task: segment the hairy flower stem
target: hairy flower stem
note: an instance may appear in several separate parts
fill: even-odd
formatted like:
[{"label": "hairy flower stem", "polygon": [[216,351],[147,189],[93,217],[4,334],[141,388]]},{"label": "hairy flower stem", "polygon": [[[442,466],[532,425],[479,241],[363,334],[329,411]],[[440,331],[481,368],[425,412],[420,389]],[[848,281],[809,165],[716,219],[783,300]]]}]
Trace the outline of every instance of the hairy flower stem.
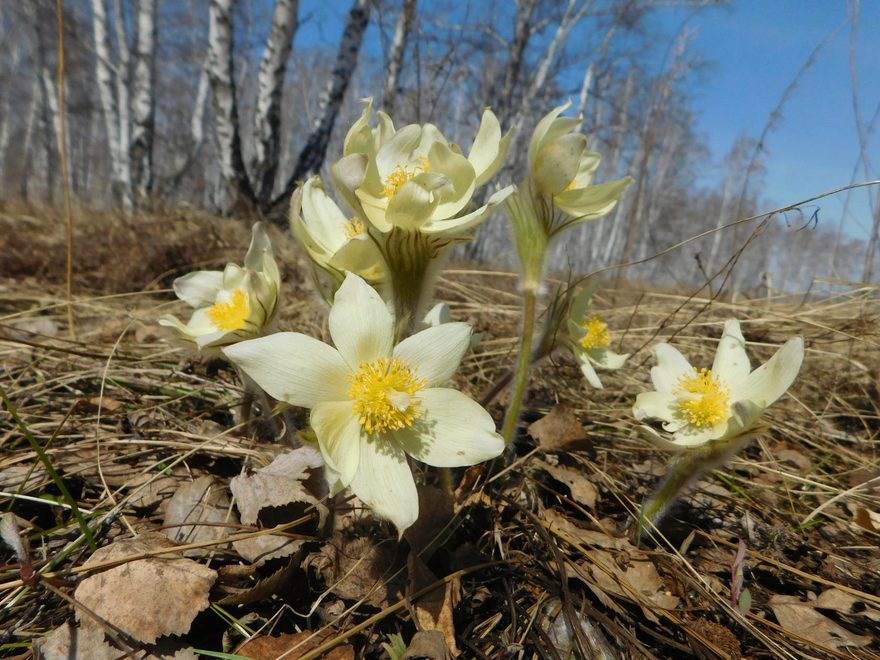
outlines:
[{"label": "hairy flower stem", "polygon": [[527,286],[523,292],[523,326],[513,392],[506,412],[501,434],[508,446],[512,444],[516,429],[523,397],[528,379],[531,360],[531,349],[534,337],[536,315],[537,287]]}]

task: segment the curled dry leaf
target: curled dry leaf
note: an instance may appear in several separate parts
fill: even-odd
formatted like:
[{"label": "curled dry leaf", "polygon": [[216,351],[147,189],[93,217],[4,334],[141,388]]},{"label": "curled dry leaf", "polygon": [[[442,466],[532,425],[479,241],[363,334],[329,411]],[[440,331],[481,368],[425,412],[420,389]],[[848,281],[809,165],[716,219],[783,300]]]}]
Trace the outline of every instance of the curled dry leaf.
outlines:
[{"label": "curled dry leaf", "polygon": [[[454,618],[454,610],[461,600],[461,584],[459,578],[448,580],[412,602],[411,609],[413,617],[421,631],[434,631],[443,636],[445,655],[459,656],[460,652],[457,645]],[[436,582],[437,578],[416,553],[411,551],[408,557],[408,594],[412,595]]]},{"label": "curled dry leaf", "polygon": [[832,610],[844,615],[865,617],[875,622],[880,622],[880,608],[850,593],[837,588],[831,588],[821,593],[813,604],[814,608]]},{"label": "curled dry leaf", "polygon": [[[323,528],[329,510],[319,501],[327,495],[327,486],[323,474],[323,461],[318,451],[310,446],[305,446],[279,456],[270,464],[250,475],[239,475],[231,480],[230,485],[242,522],[247,525],[261,524],[266,527],[295,520],[314,508],[318,514],[318,522],[303,530],[295,529],[290,532],[308,534]],[[303,541],[289,536],[263,534],[249,539],[235,541],[233,545],[238,553],[248,561],[263,563],[269,559],[290,556],[302,546]]]},{"label": "curled dry leaf", "polygon": [[[208,593],[217,576],[215,571],[193,561],[169,553],[143,559],[136,559],[102,571],[84,579],[75,590],[75,598],[97,615],[142,642],[153,643],[161,636],[187,633],[195,616],[209,605]],[[162,533],[148,533],[135,538],[119,540],[108,546],[98,549],[86,563],[85,567],[174,546]],[[83,629],[93,629],[100,626],[90,615],[78,608],[77,618]]]},{"label": "curled dry leaf", "polygon": [[450,660],[452,657],[442,633],[436,630],[425,630],[416,633],[402,656],[401,660],[414,660],[418,659],[439,660]]},{"label": "curled dry leaf", "polygon": [[553,465],[545,461],[535,460],[534,465],[550,474],[556,480],[568,487],[574,500],[586,507],[590,509],[594,508],[596,503],[597,493],[596,489],[593,485],[586,477],[583,472],[561,465]]},{"label": "curled dry leaf", "polygon": [[787,631],[813,644],[830,649],[836,650],[850,647],[861,647],[870,644],[872,640],[872,636],[858,635],[849,631],[814,609],[816,602],[802,601],[798,596],[780,595],[774,595],[769,601],[769,605],[781,626]]},{"label": "curled dry leaf", "polygon": [[111,647],[105,640],[104,630],[100,628],[74,628],[68,623],[64,623],[46,636],[35,640],[33,644],[34,657],[40,660],[67,660],[71,658],[87,658],[91,660],[115,660],[122,655],[119,650]]},{"label": "curled dry leaf", "polygon": [[[230,527],[238,523],[237,517],[231,510],[231,503],[225,487],[210,475],[204,475],[191,482],[185,483],[180,486],[167,504],[164,518],[165,534],[171,539],[180,544],[216,541],[230,534]],[[187,556],[204,556],[228,545],[218,543],[217,545],[189,550],[183,553]]]},{"label": "curled dry leaf", "polygon": [[546,452],[554,452],[584,448],[589,445],[588,434],[579,420],[572,410],[564,404],[556,404],[549,413],[529,426],[527,431],[538,443],[541,449]]}]

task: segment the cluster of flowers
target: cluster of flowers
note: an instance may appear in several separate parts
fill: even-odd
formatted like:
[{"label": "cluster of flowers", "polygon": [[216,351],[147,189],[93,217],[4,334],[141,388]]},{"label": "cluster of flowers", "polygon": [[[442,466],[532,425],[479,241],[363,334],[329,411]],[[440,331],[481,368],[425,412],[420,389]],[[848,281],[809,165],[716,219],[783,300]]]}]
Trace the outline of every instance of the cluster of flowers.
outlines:
[{"label": "cluster of flowers", "polygon": [[[316,268],[316,281],[330,303],[329,330],[334,347],[299,332],[273,332],[279,304],[280,276],[265,228],[257,222],[243,268],[231,263],[221,271],[198,271],[175,280],[174,291],[195,310],[187,324],[169,315],[158,321],[201,350],[221,353],[269,395],[288,404],[310,409],[310,424],[325,462],[327,479],[334,494],[348,487],[378,516],[392,521],[401,532],[418,518],[418,497],[407,457],[441,468],[468,466],[499,456],[511,439],[501,437],[489,412],[461,392],[446,387],[472,342],[471,327],[448,319],[436,308],[425,317],[443,256],[451,245],[471,238],[473,229],[502,205],[509,218],[522,263],[524,291],[534,294],[543,277],[544,259],[552,240],[568,227],[603,216],[612,209],[631,179],[591,185],[601,157],[588,149],[585,136],[575,131],[580,119],[561,116],[568,104],[556,108],[536,126],[529,147],[529,175],[520,185],[501,188],[475,209],[472,201],[476,189],[486,184],[504,164],[512,135],[502,133],[497,117],[487,109],[467,157],[432,124],[408,125],[396,131],[390,117],[380,111],[373,127],[370,101],[345,138],[342,157],[329,168],[335,189],[350,209],[346,214],[329,195],[318,176],[301,184],[291,202],[291,228]],[[798,372],[804,354],[801,338],[790,339],[767,363],[752,372],[738,321],[727,321],[712,369],[695,370],[674,347],[662,343],[653,348],[658,363],[650,372],[656,391],[640,394],[633,409],[636,419],[661,419],[665,433],[644,427],[662,445],[679,450],[726,442],[754,432],[762,411],[785,392]],[[629,356],[611,351],[612,335],[604,320],[590,312],[591,291],[584,290],[567,304],[553,344],[573,352],[589,385],[603,387],[595,369],[619,369]]]}]

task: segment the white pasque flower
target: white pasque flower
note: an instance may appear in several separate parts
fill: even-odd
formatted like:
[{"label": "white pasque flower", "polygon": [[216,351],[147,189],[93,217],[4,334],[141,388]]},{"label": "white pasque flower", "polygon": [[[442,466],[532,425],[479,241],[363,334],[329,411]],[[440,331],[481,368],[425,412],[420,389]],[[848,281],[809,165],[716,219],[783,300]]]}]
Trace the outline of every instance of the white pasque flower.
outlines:
[{"label": "white pasque flower", "polygon": [[244,261],[244,268],[230,262],[223,271],[197,271],[178,278],[172,283],[176,295],[196,309],[186,325],[172,315],[162,316],[158,324],[174,328],[182,340],[195,344],[199,349],[226,345],[261,335],[273,321],[277,308],[280,274],[272,253],[271,243],[262,223],[255,223],[252,230],[252,239]]},{"label": "white pasque flower", "polygon": [[498,456],[505,447],[490,415],[481,406],[459,391],[439,386],[451,379],[468,347],[472,329],[465,323],[444,323],[419,332],[394,345],[394,318],[378,294],[358,276],[349,273],[337,292],[329,316],[329,329],[335,348],[304,334],[285,332],[224,348],[225,355],[269,394],[292,405],[311,408],[310,422],[326,464],[327,477],[334,493],[347,486],[380,517],[391,520],[401,532],[418,518],[418,496],[406,455],[436,467],[468,466]]},{"label": "white pasque flower", "polygon": [[580,366],[582,372],[589,384],[598,389],[604,388],[594,367],[610,370],[620,369],[628,358],[630,354],[618,354],[609,348],[612,342],[611,333],[607,325],[599,315],[589,313],[593,289],[588,287],[580,291],[572,302],[568,320],[568,343]]},{"label": "white pasque flower", "polygon": [[656,391],[638,394],[632,413],[637,419],[654,418],[661,420],[665,430],[673,434],[672,441],[660,441],[669,448],[694,448],[710,442],[731,439],[741,436],[753,429],[764,410],[786,392],[799,372],[804,356],[804,343],[801,337],[791,338],[764,364],[753,371],[745,349],[745,342],[737,319],[726,321],[711,370],[693,368],[679,351],[664,342],[652,348],[658,364],[651,369],[651,377]]}]

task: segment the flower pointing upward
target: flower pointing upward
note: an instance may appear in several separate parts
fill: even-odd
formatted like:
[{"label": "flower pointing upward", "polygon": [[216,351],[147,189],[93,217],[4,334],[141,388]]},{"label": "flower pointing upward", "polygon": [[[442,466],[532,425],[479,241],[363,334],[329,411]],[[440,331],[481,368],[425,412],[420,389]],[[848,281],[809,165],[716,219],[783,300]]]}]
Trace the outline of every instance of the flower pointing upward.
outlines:
[{"label": "flower pointing upward", "polygon": [[401,533],[418,518],[418,496],[406,455],[436,467],[468,466],[498,456],[505,446],[491,417],[481,406],[457,390],[441,387],[452,377],[469,345],[471,328],[463,323],[445,323],[422,331],[394,345],[394,318],[378,294],[361,278],[349,272],[337,292],[329,317],[329,329],[336,348],[302,334],[285,332],[227,347],[223,353],[269,394],[292,405],[311,408],[310,421],[326,464],[327,478],[334,493],[347,486],[380,517],[391,520]]},{"label": "flower pointing upward", "polygon": [[745,342],[737,319],[726,321],[711,370],[693,368],[679,351],[664,342],[652,348],[658,364],[650,370],[655,391],[639,394],[632,411],[637,419],[655,418],[662,421],[664,429],[674,435],[671,441],[660,440],[670,448],[695,448],[710,442],[738,438],[753,429],[764,410],[779,398],[791,385],[798,373],[804,357],[804,345],[802,337],[791,338],[764,364],[753,371],[745,349]]}]

